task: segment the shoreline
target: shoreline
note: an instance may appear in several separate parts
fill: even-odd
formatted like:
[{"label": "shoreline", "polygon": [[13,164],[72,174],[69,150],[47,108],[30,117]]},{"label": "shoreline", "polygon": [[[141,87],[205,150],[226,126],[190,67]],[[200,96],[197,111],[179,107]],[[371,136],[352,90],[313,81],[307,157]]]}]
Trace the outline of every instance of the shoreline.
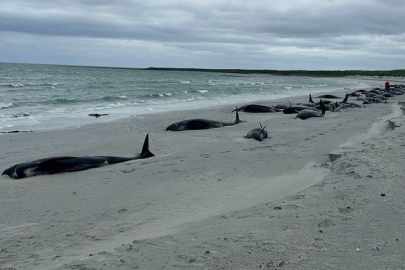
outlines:
[{"label": "shoreline", "polygon": [[[206,100],[192,101],[179,101],[180,108],[172,103],[164,104],[139,104],[139,106],[126,106],[114,108],[109,108],[102,110],[97,109],[93,110],[88,110],[81,107],[82,113],[75,112],[67,113],[64,115],[59,115],[58,118],[49,118],[48,114],[31,115],[23,110],[19,109],[21,111],[15,113],[18,117],[13,119],[14,122],[10,122],[8,126],[4,124],[0,129],[1,132],[5,132],[18,130],[25,131],[29,131],[65,128],[71,128],[96,123],[104,123],[128,118],[132,116],[136,116],[152,114],[169,113],[172,111],[186,111],[198,109],[207,109],[249,102],[255,102],[264,100],[268,103],[272,102],[277,102],[277,100],[284,100],[283,96],[291,94],[288,89],[283,89],[287,93],[282,95],[278,93],[271,94],[264,92],[262,96],[252,93],[233,96],[229,95],[226,99],[220,98],[207,98]],[[353,85],[358,84],[358,87],[342,88],[331,88],[327,90],[302,89],[302,93],[296,92],[293,96],[285,97],[289,99],[307,95],[311,90],[315,93],[331,93],[337,91],[345,90],[351,91],[362,88],[368,88],[367,83],[371,81],[373,83],[375,81],[356,78],[346,78],[324,77],[331,80],[354,81]],[[109,114],[96,119],[87,116],[92,113]]]},{"label": "shoreline", "polygon": [[[328,248],[327,241],[315,239],[331,235],[318,232],[336,228],[335,242],[347,228],[339,223],[345,211],[351,213],[351,209],[366,208],[367,204],[355,204],[353,200],[365,201],[366,179],[376,183],[392,173],[396,176],[388,179],[397,181],[400,168],[389,154],[377,149],[402,139],[394,134],[404,131],[399,127],[390,132],[378,132],[366,140],[350,146],[338,155],[349,155],[331,164],[328,154],[359,134],[363,134],[374,123],[383,120],[402,97],[397,97],[390,101],[391,105],[375,104],[365,108],[326,114],[324,118],[304,120],[294,119],[293,115],[240,113],[240,117],[247,122],[234,126],[202,131],[170,132],[164,131],[165,127],[175,121],[192,118],[204,118],[232,122],[235,116],[228,110],[233,106],[224,106],[188,111],[179,111],[141,116],[77,128],[49,130],[25,134],[12,134],[0,137],[5,155],[0,161],[1,169],[22,161],[57,155],[110,155],[129,156],[139,151],[145,133],[151,134],[150,148],[156,157],[79,172],[34,177],[20,180],[12,180],[4,176],[0,178],[1,230],[4,236],[0,243],[7,251],[0,254],[0,263],[18,269],[74,269],[78,265],[103,269],[115,265],[121,269],[132,269],[136,266],[141,269],[181,268],[212,269],[244,267],[248,269],[256,269],[261,265],[293,267],[295,263],[304,263],[323,252],[331,252],[335,247]],[[358,155],[358,148],[364,154],[371,153],[366,160],[376,166],[372,159],[382,153],[391,167],[368,178],[374,167],[366,166]],[[258,126],[258,121],[266,125],[271,138],[259,142],[242,138],[250,130]],[[352,200],[335,207],[330,206],[329,197],[323,195],[325,191],[342,193],[351,192]],[[363,180],[363,190],[349,181],[353,178]],[[389,189],[384,193],[401,195],[399,191]],[[399,157],[401,148],[390,149]],[[381,141],[375,139],[380,136],[391,136]],[[308,101],[296,96],[292,101]],[[288,250],[298,250],[299,258]],[[317,175],[311,173],[321,171],[331,172]],[[402,114],[397,122],[399,126],[403,120]],[[317,269],[324,269],[324,265],[318,265]]]}]

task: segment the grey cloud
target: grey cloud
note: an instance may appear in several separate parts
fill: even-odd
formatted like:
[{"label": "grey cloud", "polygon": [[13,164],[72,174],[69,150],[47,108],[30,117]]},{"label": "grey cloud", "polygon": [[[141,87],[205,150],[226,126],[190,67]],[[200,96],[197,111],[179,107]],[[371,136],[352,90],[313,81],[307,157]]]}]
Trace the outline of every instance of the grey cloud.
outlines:
[{"label": "grey cloud", "polygon": [[[204,5],[200,2],[180,1],[154,1],[148,2],[132,1],[121,1],[109,3],[105,1],[76,0],[66,7],[62,1],[57,1],[50,5],[44,1],[42,7],[36,0],[36,5],[19,12],[17,8],[12,12],[0,8],[0,31],[10,31],[42,34],[83,36],[96,37],[112,37],[166,40],[176,40],[181,36],[192,41],[205,39],[209,42],[210,34],[225,30],[243,35],[252,35],[266,33],[270,35],[287,37],[291,36],[312,37],[327,35],[340,35],[365,33],[372,34],[394,34],[403,32],[404,23],[400,23],[398,19],[404,10],[393,8],[383,2],[371,1],[353,1],[342,4],[312,4],[312,1],[293,1],[301,4],[288,6],[285,4],[276,9],[269,1],[252,1],[244,3],[228,1],[209,1],[212,5]],[[20,5],[27,3],[19,1]]]},{"label": "grey cloud", "polygon": [[[122,0],[118,1],[102,0],[88,0],[55,1],[2,0],[0,4],[0,34],[8,33],[2,40],[19,37],[23,43],[43,40],[68,41],[88,49],[91,55],[91,43],[104,42],[105,47],[93,45],[102,52],[106,46],[119,56],[118,47],[124,55],[131,47],[124,44],[130,44],[138,50],[144,50],[151,60],[154,56],[142,43],[146,44],[162,57],[173,55],[182,58],[182,53],[191,57],[193,61],[206,63],[211,56],[215,59],[222,59],[223,63],[247,63],[265,65],[266,61],[282,58],[282,53],[286,59],[303,57],[307,54],[330,60],[330,55],[340,52],[355,54],[361,59],[369,52],[378,55],[387,55],[392,54],[398,57],[405,53],[404,46],[405,24],[401,18],[405,11],[405,6],[402,0],[336,0],[325,1],[309,0],[274,1],[262,0],[247,1],[231,0],[207,0],[203,1],[175,0]],[[74,54],[74,50],[66,49],[66,54]],[[11,53],[12,48],[6,47],[2,47]],[[325,65],[322,60],[313,62]],[[271,63],[283,63],[281,59]],[[343,65],[346,61],[339,60]],[[39,38],[32,39],[33,35]]]}]

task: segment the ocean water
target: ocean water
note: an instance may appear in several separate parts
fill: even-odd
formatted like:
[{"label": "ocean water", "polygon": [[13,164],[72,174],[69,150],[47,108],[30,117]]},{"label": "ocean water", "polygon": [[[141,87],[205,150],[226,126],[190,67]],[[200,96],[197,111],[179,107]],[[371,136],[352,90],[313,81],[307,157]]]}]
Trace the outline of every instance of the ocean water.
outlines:
[{"label": "ocean water", "polygon": [[[45,65],[0,63],[0,132],[15,130],[34,130],[48,128],[57,128],[73,126],[103,121],[108,121],[143,114],[200,108],[209,106],[239,103],[261,100],[272,100],[286,97],[306,95],[310,92],[314,94],[321,92],[328,92],[340,89],[366,87],[352,80],[290,76],[260,75],[256,74],[246,75],[223,73],[172,71],[160,71],[110,68],[76,67]],[[87,115],[91,113],[105,113],[109,115],[95,119]]]}]

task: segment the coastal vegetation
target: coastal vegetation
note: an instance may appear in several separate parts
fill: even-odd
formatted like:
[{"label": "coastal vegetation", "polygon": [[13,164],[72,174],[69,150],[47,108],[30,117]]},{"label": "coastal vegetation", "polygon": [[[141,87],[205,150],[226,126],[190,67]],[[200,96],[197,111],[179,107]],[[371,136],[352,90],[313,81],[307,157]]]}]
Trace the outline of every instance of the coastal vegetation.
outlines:
[{"label": "coastal vegetation", "polygon": [[146,70],[154,70],[177,71],[183,71],[206,72],[219,72],[224,73],[247,74],[267,74],[285,76],[303,76],[326,77],[333,77],[356,76],[368,76],[381,77],[385,76],[400,77],[405,77],[405,69],[387,70],[259,70],[237,69],[212,69],[190,68],[172,68],[154,67],[150,67]]}]

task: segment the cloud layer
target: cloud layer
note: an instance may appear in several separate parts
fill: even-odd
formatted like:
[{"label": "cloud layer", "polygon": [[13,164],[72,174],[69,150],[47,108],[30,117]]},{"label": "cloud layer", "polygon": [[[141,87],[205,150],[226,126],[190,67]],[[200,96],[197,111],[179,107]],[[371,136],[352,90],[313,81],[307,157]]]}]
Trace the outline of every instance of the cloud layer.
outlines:
[{"label": "cloud layer", "polygon": [[405,12],[405,3],[401,0],[329,0],[322,1],[308,0],[254,0],[250,1],[230,0],[164,0],[117,0],[72,0],[68,1],[24,0],[2,0],[0,4],[0,61],[11,62],[30,62],[70,64],[139,67],[157,66],[178,67],[229,68],[276,69],[395,69],[404,67],[405,53],[405,24],[402,17]]}]

